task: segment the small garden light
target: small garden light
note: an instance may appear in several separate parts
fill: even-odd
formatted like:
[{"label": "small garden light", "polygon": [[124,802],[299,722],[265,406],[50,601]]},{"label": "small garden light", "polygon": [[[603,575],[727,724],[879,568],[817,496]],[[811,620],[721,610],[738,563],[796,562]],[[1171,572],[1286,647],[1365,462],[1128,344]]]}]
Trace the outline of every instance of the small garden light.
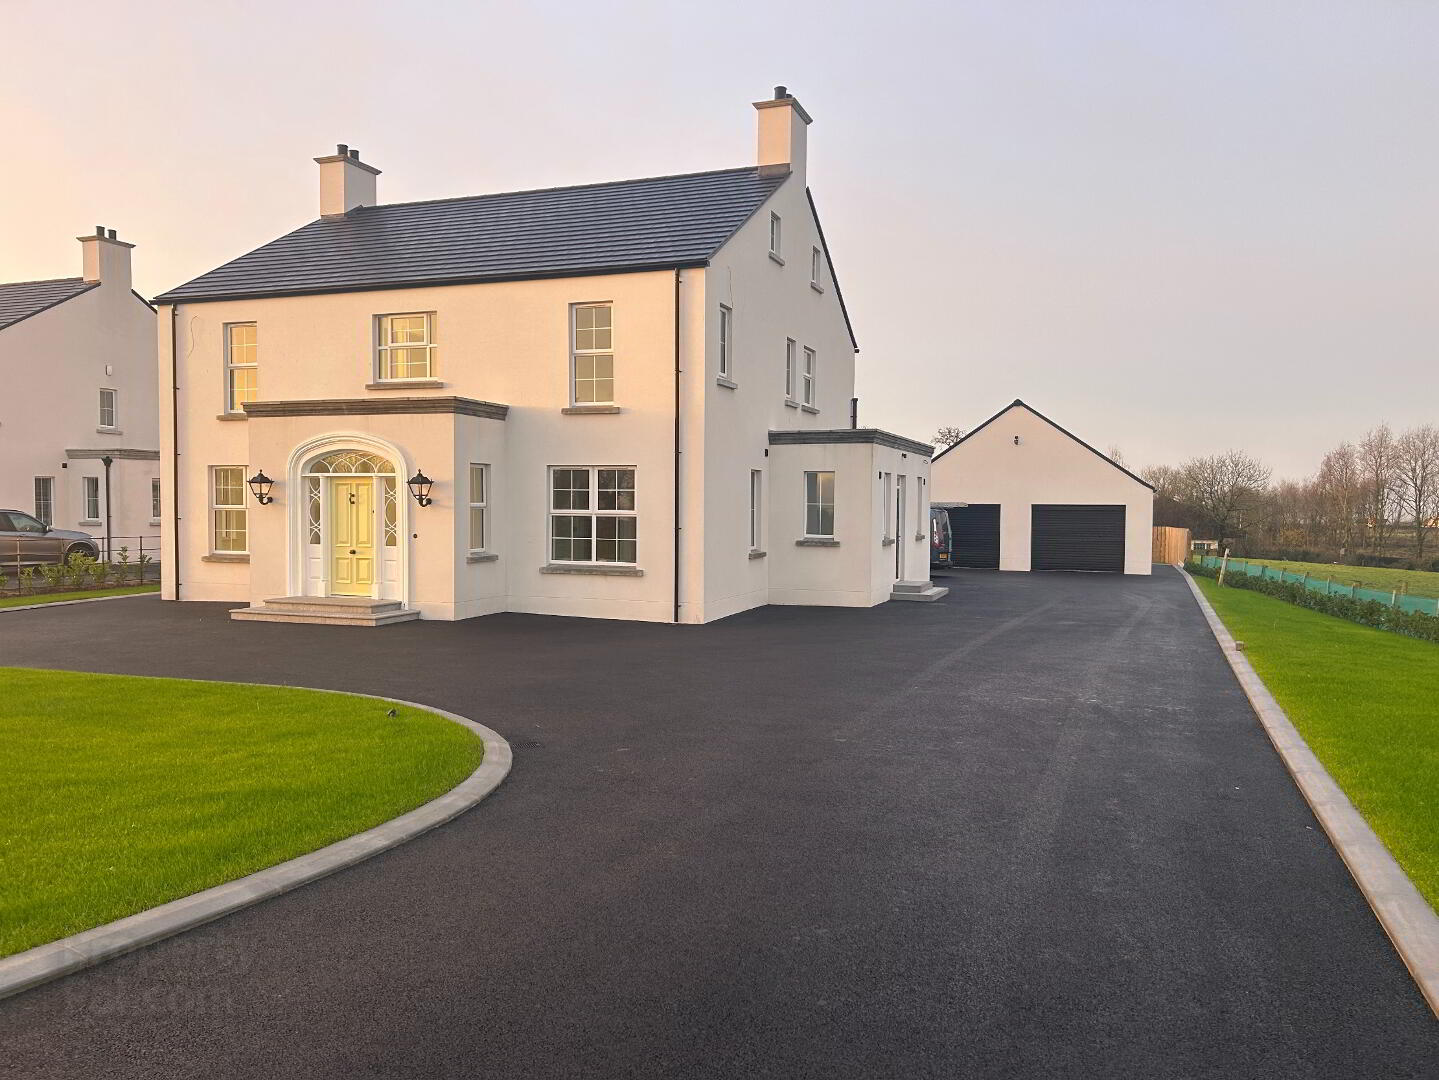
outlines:
[{"label": "small garden light", "polygon": [[257,500],[261,505],[268,505],[274,501],[270,493],[274,482],[260,470],[246,482]]},{"label": "small garden light", "polygon": [[419,505],[423,507],[431,504],[430,492],[434,481],[417,468],[415,475],[407,481],[407,486]]}]

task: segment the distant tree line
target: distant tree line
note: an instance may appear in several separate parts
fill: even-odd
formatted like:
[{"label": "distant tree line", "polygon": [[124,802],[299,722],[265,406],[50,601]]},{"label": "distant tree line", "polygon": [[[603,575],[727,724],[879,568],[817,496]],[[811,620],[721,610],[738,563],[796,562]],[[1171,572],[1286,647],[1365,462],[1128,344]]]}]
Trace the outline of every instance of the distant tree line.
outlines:
[{"label": "distant tree line", "polygon": [[1190,528],[1196,539],[1214,539],[1244,555],[1389,565],[1409,564],[1424,569],[1439,569],[1436,538],[1439,534],[1439,426],[1423,425],[1398,433],[1381,423],[1356,443],[1342,443],[1325,454],[1315,474],[1305,480],[1272,482],[1270,468],[1239,449],[1191,459],[1178,466],[1159,465],[1141,473],[1156,489],[1155,524]]}]

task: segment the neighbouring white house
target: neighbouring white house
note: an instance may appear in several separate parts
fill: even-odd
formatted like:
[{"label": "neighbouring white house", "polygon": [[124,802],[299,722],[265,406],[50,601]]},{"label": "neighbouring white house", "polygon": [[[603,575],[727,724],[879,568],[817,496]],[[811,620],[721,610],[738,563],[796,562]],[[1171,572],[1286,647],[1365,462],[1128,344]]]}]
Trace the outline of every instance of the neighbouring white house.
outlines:
[{"label": "neighbouring white house", "polygon": [[[54,528],[86,531],[102,543],[108,533],[114,549],[127,546],[133,562],[141,551],[158,558],[162,533],[155,350],[155,311],[131,288],[131,245],[116,238],[115,231],[97,226],[93,235],[80,236],[82,273],[75,277],[0,284],[0,367],[10,378],[0,408],[0,510],[21,511]],[[0,547],[0,562],[9,553]]]},{"label": "neighbouring white house", "polygon": [[767,603],[859,606],[942,595],[928,581],[929,444],[853,425],[855,341],[806,179],[807,112],[782,87],[758,109],[758,160],[715,172],[387,205],[376,200],[378,171],[346,145],[319,159],[320,218],[160,297],[160,378],[177,391],[163,396],[164,516],[176,526],[162,586],[165,598],[249,603],[235,618],[380,624],[409,618],[458,619],[506,611],[700,624]]},{"label": "neighbouring white house", "polygon": [[1151,574],[1153,489],[1147,482],[1018,399],[935,457],[933,467],[933,501],[950,506],[955,566],[1019,571],[1069,570]]}]

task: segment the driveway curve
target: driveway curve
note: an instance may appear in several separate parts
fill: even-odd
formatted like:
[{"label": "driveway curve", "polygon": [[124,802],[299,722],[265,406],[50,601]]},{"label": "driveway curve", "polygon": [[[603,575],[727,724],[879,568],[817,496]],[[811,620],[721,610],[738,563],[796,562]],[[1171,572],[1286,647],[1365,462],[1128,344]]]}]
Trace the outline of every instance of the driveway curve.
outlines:
[{"label": "driveway curve", "polygon": [[376,631],[230,622],[224,606],[132,600],[26,613],[0,622],[0,663],[328,687],[421,701],[505,730],[516,756],[508,781],[475,811],[367,863],[95,969],[0,1003],[0,1077],[509,1077],[1428,1077],[1439,1054],[1439,1027],[1268,743],[1181,578],[1167,571],[1150,578],[972,572],[954,577],[946,601],[862,610],[767,608],[698,628],[503,615],[457,624],[413,622]]}]

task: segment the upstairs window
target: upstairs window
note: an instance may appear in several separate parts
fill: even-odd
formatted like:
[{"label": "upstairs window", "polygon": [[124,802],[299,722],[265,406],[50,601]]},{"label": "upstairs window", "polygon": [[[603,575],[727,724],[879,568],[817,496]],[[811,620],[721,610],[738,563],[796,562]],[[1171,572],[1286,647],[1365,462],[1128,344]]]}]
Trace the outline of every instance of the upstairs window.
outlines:
[{"label": "upstairs window", "polygon": [[776,213],[771,212],[769,230],[769,254],[777,259],[782,257],[782,224],[780,216]]},{"label": "upstairs window", "polygon": [[820,288],[822,284],[822,278],[823,256],[820,248],[814,247],[811,254],[811,272],[810,285],[816,288]]},{"label": "upstairs window", "polygon": [[159,478],[151,478],[151,514],[150,516],[153,521],[159,521],[162,513],[162,505],[161,482]]},{"label": "upstairs window", "polygon": [[231,324],[226,327],[226,393],[225,412],[235,414],[243,413],[243,404],[256,399],[257,389],[257,328],[255,323]]},{"label": "upstairs window", "polygon": [[574,405],[612,405],[614,401],[614,366],[612,304],[575,304],[571,310],[572,396]]},{"label": "upstairs window", "polygon": [[794,339],[786,339],[785,348],[785,377],[784,392],[786,401],[792,402],[796,401],[796,376],[797,344]]},{"label": "upstairs window", "polygon": [[433,313],[410,313],[379,316],[377,377],[378,381],[394,381],[432,378],[434,366]]},{"label": "upstairs window", "polygon": [[112,429],[117,426],[116,390],[103,388],[99,392],[99,420],[98,427]]},{"label": "upstairs window", "polygon": [[721,378],[732,379],[732,361],[734,320],[732,308],[720,304],[719,321],[719,374]]},{"label": "upstairs window", "polygon": [[550,558],[555,563],[614,563],[631,565],[637,562],[637,530],[635,468],[631,467],[553,467],[551,471],[551,503]]},{"label": "upstairs window", "polygon": [[813,538],[834,538],[834,503],[835,473],[831,471],[809,471],[805,474],[805,536]]},{"label": "upstairs window", "polygon": [[804,361],[802,375],[802,404],[811,408],[815,407],[816,366],[817,362],[815,350],[806,346],[803,351]]}]

